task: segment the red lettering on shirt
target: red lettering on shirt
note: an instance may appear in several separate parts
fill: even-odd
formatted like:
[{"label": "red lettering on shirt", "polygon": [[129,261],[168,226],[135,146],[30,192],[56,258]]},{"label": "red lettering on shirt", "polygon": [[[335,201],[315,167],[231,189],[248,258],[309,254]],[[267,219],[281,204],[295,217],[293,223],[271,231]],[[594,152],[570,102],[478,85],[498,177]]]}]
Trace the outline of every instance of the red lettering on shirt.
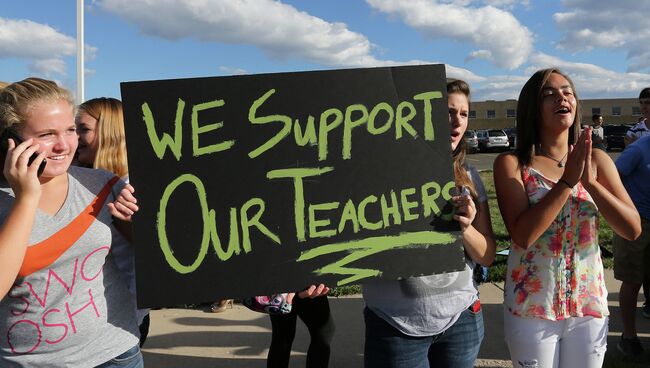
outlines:
[{"label": "red lettering on shirt", "polygon": [[[103,269],[104,262],[95,262],[95,264],[99,264],[100,266],[96,272],[92,277],[87,276],[86,263],[90,258],[100,251],[105,250],[107,255],[110,249],[110,246],[105,246],[97,249],[87,255],[82,262],[80,273],[82,278],[86,281],[91,281],[98,277],[101,273]],[[103,259],[107,256],[104,254]],[[94,271],[93,269],[88,271]]]},{"label": "red lettering on shirt", "polygon": [[54,340],[46,339],[45,341],[49,344],[55,344],[61,341],[66,337],[68,329],[67,325],[64,323],[50,323],[46,322],[46,318],[52,313],[59,313],[62,311],[55,308],[47,311],[43,314],[42,323],[44,327],[52,328],[59,327],[63,329],[63,331],[59,339]]},{"label": "red lettering on shirt", "polygon": [[[7,341],[12,353],[17,354],[26,354],[30,353],[36,349],[40,344],[42,337],[40,327],[36,323],[29,320],[20,320],[11,325],[7,332]],[[33,326],[34,330],[30,335],[36,335],[36,342],[32,347],[25,351],[17,351],[12,343],[12,336],[14,336],[13,332],[15,328],[19,328],[19,325],[24,325],[22,324],[27,324]],[[26,332],[18,331],[15,336],[19,336],[22,340],[26,334]]]},{"label": "red lettering on shirt", "polygon": [[48,276],[44,293],[42,300],[34,289],[31,283],[25,281],[25,284],[30,288],[30,292],[39,303],[43,307],[45,307],[47,302],[47,297],[49,290],[52,277],[59,281],[59,282],[64,288],[68,294],[68,295],[72,295],[72,290],[73,290],[76,278],[78,263],[78,258],[74,263],[74,268],[72,272],[72,279],[69,285],[57,274],[55,270],[51,269],[48,270]]},{"label": "red lettering on shirt", "polygon": [[95,312],[96,317],[100,317],[100,314],[92,296],[92,292],[89,288],[88,292],[90,300],[79,309],[73,312],[71,312],[70,308],[68,303],[66,303],[66,310],[70,323],[71,326],[73,330],[73,333],[76,333],[77,331],[73,318],[76,315],[80,313],[89,306],[93,305],[92,306]]}]

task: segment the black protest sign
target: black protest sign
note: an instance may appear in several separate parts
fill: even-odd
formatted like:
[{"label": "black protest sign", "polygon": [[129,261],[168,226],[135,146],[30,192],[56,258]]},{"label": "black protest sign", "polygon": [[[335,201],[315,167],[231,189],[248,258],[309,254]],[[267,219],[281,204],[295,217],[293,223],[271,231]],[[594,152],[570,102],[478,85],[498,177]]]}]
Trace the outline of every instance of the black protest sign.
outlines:
[{"label": "black protest sign", "polygon": [[140,306],[161,306],[300,290],[310,284],[321,283],[331,286],[359,283],[376,278],[397,278],[454,271],[465,267],[458,225],[452,221],[449,200],[453,184],[444,65],[391,67],[121,83],[131,181],[136,189],[140,210],[134,218],[138,294]]}]

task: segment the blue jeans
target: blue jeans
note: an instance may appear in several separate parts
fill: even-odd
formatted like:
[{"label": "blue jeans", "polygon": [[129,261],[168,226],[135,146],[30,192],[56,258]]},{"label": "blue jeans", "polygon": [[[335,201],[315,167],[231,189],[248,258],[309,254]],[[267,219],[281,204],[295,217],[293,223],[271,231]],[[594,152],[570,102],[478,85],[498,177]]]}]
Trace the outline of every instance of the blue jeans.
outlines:
[{"label": "blue jeans", "polygon": [[364,314],[366,326],[364,356],[364,367],[369,368],[385,367],[390,368],[406,367],[413,368],[444,367],[457,368],[472,368],[477,357],[484,334],[482,311],[474,312],[468,309],[462,312],[458,320],[445,331],[438,335],[422,337],[414,337],[403,334],[369,309],[365,307]]},{"label": "blue jeans", "polygon": [[140,350],[139,345],[135,345],[135,346],[125,352],[114,358],[96,367],[97,368],[143,368],[144,366],[143,357]]}]

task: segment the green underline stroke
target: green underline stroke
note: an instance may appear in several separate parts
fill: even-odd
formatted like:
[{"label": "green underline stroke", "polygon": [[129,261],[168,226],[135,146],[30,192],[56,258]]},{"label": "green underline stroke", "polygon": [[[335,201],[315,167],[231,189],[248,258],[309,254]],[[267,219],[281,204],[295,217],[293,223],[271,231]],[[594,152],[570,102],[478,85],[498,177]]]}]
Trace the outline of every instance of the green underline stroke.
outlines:
[{"label": "green underline stroke", "polygon": [[454,242],[458,239],[450,233],[444,233],[429,231],[420,231],[422,232],[402,233],[398,235],[374,237],[358,240],[324,245],[302,252],[297,261],[300,262],[312,259],[323,255],[346,251],[351,253],[339,260],[314,271],[319,275],[329,274],[352,275],[337,282],[337,286],[343,285],[369,277],[373,277],[381,275],[382,271],[371,269],[353,268],[343,267],[348,264],[363,258],[385,251],[400,248],[426,248],[430,246],[449,244]]}]

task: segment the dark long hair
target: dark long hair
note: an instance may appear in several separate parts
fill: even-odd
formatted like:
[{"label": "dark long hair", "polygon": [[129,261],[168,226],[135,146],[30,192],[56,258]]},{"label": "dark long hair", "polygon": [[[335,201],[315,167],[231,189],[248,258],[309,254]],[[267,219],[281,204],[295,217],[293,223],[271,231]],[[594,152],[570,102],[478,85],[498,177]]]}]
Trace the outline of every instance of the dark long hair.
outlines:
[{"label": "dark long hair", "polygon": [[541,127],[541,111],[542,91],[543,87],[553,73],[563,76],[569,83],[573,91],[576,101],[576,112],[573,124],[569,130],[568,145],[575,144],[580,133],[581,117],[581,106],[573,83],[571,79],[557,68],[540,69],[532,75],[523,87],[520,93],[517,105],[516,125],[517,135],[517,144],[515,149],[515,153],[518,158],[520,165],[525,166],[530,165],[535,148],[539,143],[540,136],[539,131]]},{"label": "dark long hair", "polygon": [[[464,138],[462,136],[460,141],[456,148],[452,153],[453,157],[453,167],[456,186],[467,186],[473,198],[477,199],[477,193],[473,184],[467,173],[465,165],[466,145]],[[448,95],[456,93],[462,94],[466,96],[469,104],[470,102],[470,87],[465,81],[456,79],[448,79],[447,84],[447,93]]]},{"label": "dark long hair", "polygon": [[646,98],[650,98],[650,87],[645,87],[647,88],[642,89],[639,95],[639,99]]}]

